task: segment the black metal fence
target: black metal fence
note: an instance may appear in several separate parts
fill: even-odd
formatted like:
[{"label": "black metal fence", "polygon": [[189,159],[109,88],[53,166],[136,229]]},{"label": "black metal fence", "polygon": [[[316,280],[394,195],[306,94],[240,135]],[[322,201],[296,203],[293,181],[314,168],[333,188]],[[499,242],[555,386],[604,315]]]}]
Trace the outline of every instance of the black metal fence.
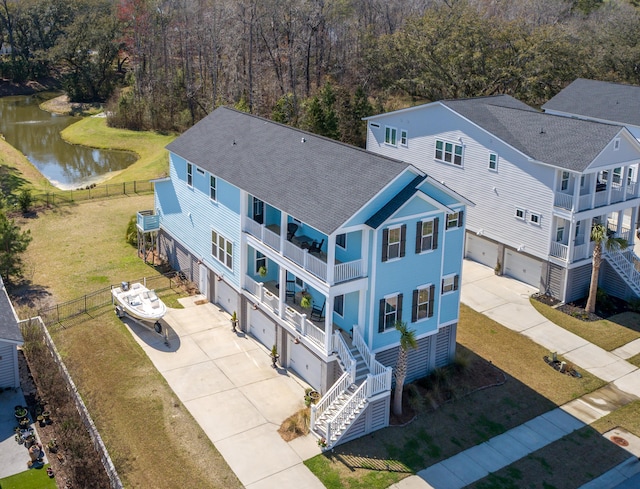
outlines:
[{"label": "black metal fence", "polygon": [[[116,284],[90,293],[76,299],[38,310],[38,313],[45,325],[49,326],[75,317],[84,314],[88,314],[112,303],[112,288],[120,286],[120,284]],[[186,284],[189,274],[187,269],[182,271],[172,271],[165,274],[152,276],[130,281],[143,283],[147,288],[156,290],[158,292],[179,287]]]},{"label": "black metal fence", "polygon": [[35,204],[43,204],[49,206],[62,205],[82,201],[107,198],[122,195],[136,195],[153,193],[154,189],[153,183],[149,181],[131,181],[115,184],[106,184],[72,190],[61,190],[39,194],[33,194],[33,199]]}]

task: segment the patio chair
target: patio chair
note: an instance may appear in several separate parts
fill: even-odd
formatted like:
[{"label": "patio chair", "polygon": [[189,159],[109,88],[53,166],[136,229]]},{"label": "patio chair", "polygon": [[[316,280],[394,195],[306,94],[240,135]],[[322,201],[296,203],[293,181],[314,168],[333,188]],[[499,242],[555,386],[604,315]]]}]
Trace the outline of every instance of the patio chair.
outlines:
[{"label": "patio chair", "polygon": [[287,240],[290,241],[292,240],[299,227],[296,223],[291,222],[287,224]]},{"label": "patio chair", "polygon": [[318,255],[321,251],[322,246],[325,240],[324,241],[324,237],[319,244],[317,241],[313,241],[313,242],[310,247],[309,250],[310,253],[318,253]]},{"label": "patio chair", "polygon": [[295,296],[296,292],[295,287],[295,281],[293,280],[287,280],[286,283],[286,295],[285,300],[287,300],[291,298],[294,304],[295,304]]},{"label": "patio chair", "polygon": [[326,301],[324,301],[321,307],[319,307],[315,305],[312,306],[312,310],[310,315],[310,319],[313,321],[320,321],[325,318],[324,317],[324,310]]}]

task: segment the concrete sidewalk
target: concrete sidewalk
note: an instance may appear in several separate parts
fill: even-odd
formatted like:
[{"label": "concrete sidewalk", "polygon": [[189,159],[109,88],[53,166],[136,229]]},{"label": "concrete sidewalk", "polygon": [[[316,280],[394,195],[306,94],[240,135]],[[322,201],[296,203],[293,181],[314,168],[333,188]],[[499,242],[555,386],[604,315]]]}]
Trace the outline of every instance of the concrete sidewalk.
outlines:
[{"label": "concrete sidewalk", "polygon": [[304,395],[306,384],[283,369],[272,369],[268,350],[247,335],[232,332],[228,314],[220,311],[218,307],[208,302],[197,306],[202,295],[179,300],[185,309],[170,309],[163,320],[169,327],[169,346],[165,345],[164,339],[149,329],[127,321],[133,335],[162,375],[208,436],[245,487],[252,489],[265,489],[275,487],[300,487],[320,489],[324,487],[302,462],[321,452],[315,438],[311,435],[286,443],[277,432],[282,421],[304,406]]}]

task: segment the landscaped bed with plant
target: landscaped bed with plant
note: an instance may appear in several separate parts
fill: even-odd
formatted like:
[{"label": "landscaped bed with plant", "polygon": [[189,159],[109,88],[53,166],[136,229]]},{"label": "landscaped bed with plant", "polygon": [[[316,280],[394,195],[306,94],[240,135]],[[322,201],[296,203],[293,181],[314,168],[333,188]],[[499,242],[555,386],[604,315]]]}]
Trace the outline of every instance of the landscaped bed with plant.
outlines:
[{"label": "landscaped bed with plant", "polygon": [[[305,462],[328,488],[384,488],[405,477],[489,439],[573,399],[603,386],[604,382],[583,371],[582,379],[564,375],[548,367],[541,357],[549,352],[525,337],[462,305],[458,331],[459,353],[458,362],[450,367],[433,373],[428,379],[405,387],[406,402],[417,414],[416,419],[404,426],[393,426],[352,442],[339,446],[334,450],[315,457]],[[571,457],[571,453],[559,453],[558,458]],[[477,390],[482,384],[487,388]]]}]

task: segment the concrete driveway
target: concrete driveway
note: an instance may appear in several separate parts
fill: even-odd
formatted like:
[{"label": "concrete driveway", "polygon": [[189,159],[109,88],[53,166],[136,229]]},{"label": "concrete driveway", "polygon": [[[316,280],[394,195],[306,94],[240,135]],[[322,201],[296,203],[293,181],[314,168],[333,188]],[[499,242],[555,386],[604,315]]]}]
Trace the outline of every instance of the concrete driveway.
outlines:
[{"label": "concrete driveway", "polygon": [[215,445],[244,486],[250,489],[286,487],[324,488],[322,484],[301,462],[321,452],[314,437],[308,436],[285,443],[277,432],[282,421],[304,406],[305,383],[285,370],[272,368],[269,351],[254,339],[241,333],[232,333],[228,314],[199,296],[179,300],[185,309],[170,309],[162,321],[168,326],[168,345],[164,344],[164,339],[149,329],[126,320],[133,335],[171,387]]}]

